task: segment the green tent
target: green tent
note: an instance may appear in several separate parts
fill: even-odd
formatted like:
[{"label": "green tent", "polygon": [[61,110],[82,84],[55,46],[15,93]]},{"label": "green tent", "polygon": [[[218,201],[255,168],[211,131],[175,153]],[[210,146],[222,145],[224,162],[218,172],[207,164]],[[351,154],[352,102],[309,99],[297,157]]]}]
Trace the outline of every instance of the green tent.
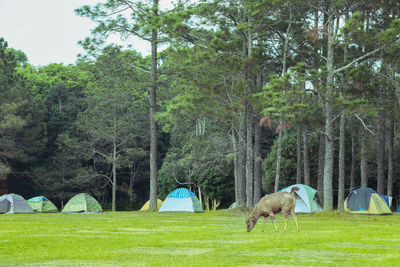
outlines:
[{"label": "green tent", "polygon": [[86,193],[80,193],[71,198],[64,207],[62,211],[64,213],[71,213],[90,212],[101,212],[103,211],[101,206],[95,198]]},{"label": "green tent", "polygon": [[309,213],[318,212],[322,211],[322,208],[318,199],[317,194],[317,190],[309,186],[302,184],[295,184],[280,190],[281,191],[290,193],[292,188],[297,186],[299,190],[295,191],[296,204],[295,209],[295,213]]},{"label": "green tent", "polygon": [[58,210],[57,208],[50,200],[43,196],[37,196],[27,200],[28,203],[35,212],[50,213],[54,212],[58,212]]}]

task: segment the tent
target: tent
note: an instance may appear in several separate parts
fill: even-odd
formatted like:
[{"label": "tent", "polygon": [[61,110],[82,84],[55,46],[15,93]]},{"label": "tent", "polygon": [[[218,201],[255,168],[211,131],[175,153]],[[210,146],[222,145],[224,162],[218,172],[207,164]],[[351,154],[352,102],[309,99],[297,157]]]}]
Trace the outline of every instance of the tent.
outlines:
[{"label": "tent", "polygon": [[34,211],[39,212],[47,213],[58,212],[58,210],[57,208],[50,200],[43,196],[37,196],[27,200],[28,203]]},{"label": "tent", "polygon": [[302,184],[295,184],[280,190],[282,192],[286,192],[290,193],[291,189],[295,186],[299,188],[299,190],[295,191],[296,203],[295,209],[295,213],[309,213],[318,212],[322,211],[322,208],[318,199],[317,194],[317,190],[316,190],[309,186]]},{"label": "tent", "polygon": [[[140,210],[141,211],[149,210],[150,202],[150,200],[148,200],[142,207]],[[163,201],[159,199],[157,199],[157,209],[159,210],[163,203]]]},{"label": "tent", "polygon": [[102,208],[101,206],[95,198],[86,193],[81,193],[76,195],[67,202],[62,211],[64,213],[71,213],[90,212],[102,212]]},{"label": "tent", "polygon": [[27,202],[22,196],[15,194],[7,194],[0,197],[0,213],[34,213],[33,209],[31,208]]},{"label": "tent", "polygon": [[385,195],[381,194],[380,195],[385,201],[389,208],[392,206],[392,202],[393,198],[390,196]]},{"label": "tent", "polygon": [[344,203],[344,207],[346,212],[361,214],[391,214],[391,211],[385,201],[376,191],[371,188],[360,188],[353,191],[349,194]]},{"label": "tent", "polygon": [[228,210],[232,210],[236,208],[237,206],[238,208],[237,202],[235,202],[231,204],[228,208]]},{"label": "tent", "polygon": [[164,201],[159,211],[160,212],[203,212],[201,205],[196,196],[193,192],[185,188],[178,188],[170,193]]}]

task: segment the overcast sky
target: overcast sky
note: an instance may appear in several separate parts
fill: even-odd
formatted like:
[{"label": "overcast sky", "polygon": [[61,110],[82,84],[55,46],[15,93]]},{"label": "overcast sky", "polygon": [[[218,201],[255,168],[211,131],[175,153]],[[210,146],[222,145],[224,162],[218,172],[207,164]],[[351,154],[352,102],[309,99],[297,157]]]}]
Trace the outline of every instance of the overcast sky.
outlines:
[{"label": "overcast sky", "polygon": [[[0,37],[2,37],[8,42],[8,46],[22,51],[27,55],[30,63],[35,66],[44,65],[51,63],[56,63],[73,64],[76,60],[77,55],[84,52],[82,48],[78,45],[78,41],[90,35],[90,30],[96,26],[89,19],[76,16],[73,10],[86,4],[94,5],[102,0],[0,0]],[[136,41],[132,44],[133,48],[144,55],[149,54],[149,45],[145,42]],[[120,39],[115,37],[108,41],[113,42],[121,43]]]}]

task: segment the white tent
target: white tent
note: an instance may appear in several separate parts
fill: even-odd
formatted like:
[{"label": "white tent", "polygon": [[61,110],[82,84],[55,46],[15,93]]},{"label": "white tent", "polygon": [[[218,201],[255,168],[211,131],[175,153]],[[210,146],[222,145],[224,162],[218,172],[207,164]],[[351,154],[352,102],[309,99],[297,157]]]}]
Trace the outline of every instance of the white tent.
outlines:
[{"label": "white tent", "polygon": [[164,201],[158,212],[203,212],[201,205],[196,196],[193,192],[185,188],[178,188],[170,193]]},{"label": "white tent", "polygon": [[34,213],[33,209],[30,206],[27,202],[22,196],[15,194],[7,194],[0,197],[0,213]]},{"label": "white tent", "polygon": [[295,192],[296,202],[295,213],[299,212],[300,213],[310,213],[322,211],[322,208],[318,199],[317,194],[317,190],[316,190],[309,186],[302,184],[295,184],[280,190],[281,191],[290,193],[291,189],[295,186],[299,188],[299,190]]}]

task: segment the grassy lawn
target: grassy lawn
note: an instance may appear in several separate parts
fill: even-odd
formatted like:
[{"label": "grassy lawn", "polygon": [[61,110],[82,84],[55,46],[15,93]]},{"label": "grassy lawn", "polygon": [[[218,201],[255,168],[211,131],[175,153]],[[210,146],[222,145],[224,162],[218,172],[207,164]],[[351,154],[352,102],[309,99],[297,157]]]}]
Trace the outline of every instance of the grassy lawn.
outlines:
[{"label": "grassy lawn", "polygon": [[298,214],[300,232],[296,232],[294,221],[290,218],[287,234],[283,233],[284,218],[279,214],[276,221],[281,232],[275,232],[269,219],[265,227],[265,232],[261,232],[263,220],[259,222],[251,233],[247,233],[242,215],[234,212],[218,211],[198,214],[137,212],[113,212],[101,214],[8,214],[0,215],[0,266],[190,266],[264,266],[268,265],[283,266],[297,265],[316,266],[400,266],[400,215],[382,216],[355,215],[332,213],[323,213],[308,215]]}]

